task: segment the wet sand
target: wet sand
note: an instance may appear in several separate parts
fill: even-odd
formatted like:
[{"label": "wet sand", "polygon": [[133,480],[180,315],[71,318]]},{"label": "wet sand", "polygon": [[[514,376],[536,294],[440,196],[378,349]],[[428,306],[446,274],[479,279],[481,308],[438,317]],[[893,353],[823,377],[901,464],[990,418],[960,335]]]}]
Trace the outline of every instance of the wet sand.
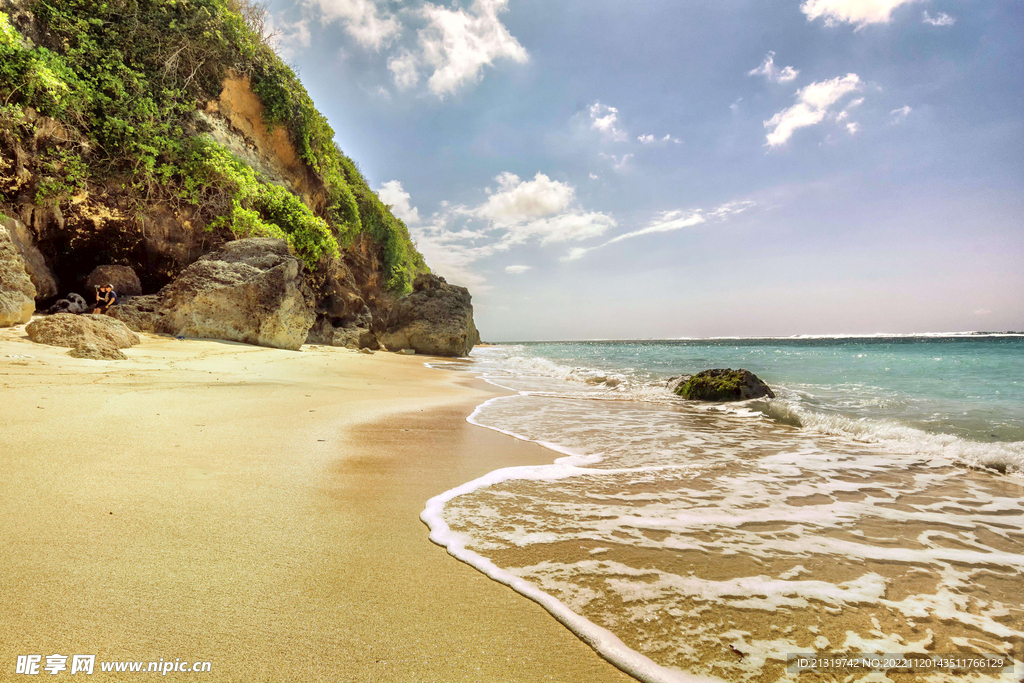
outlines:
[{"label": "wet sand", "polygon": [[465,416],[494,390],[454,373],[424,368],[424,359],[309,346],[299,353],[211,341],[182,341],[148,335],[119,362],[73,359],[62,349],[32,344],[19,327],[0,330],[0,447],[5,472],[0,489],[4,560],[0,567],[0,679],[13,678],[18,654],[65,655],[82,654],[96,654],[95,681],[137,679],[141,674],[100,672],[100,661],[211,661],[209,673],[167,673],[167,680],[240,681],[552,681],[623,682],[633,680],[604,661],[538,606],[452,558],[427,540],[428,529],[417,518],[428,498],[499,467],[551,462],[552,452],[465,423]]}]

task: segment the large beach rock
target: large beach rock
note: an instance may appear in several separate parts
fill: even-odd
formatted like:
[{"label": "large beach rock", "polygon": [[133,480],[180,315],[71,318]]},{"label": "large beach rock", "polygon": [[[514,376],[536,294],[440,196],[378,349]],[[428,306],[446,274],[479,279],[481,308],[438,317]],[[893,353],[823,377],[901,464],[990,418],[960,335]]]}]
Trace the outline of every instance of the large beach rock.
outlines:
[{"label": "large beach rock", "polygon": [[392,310],[386,330],[380,340],[387,348],[393,351],[412,349],[419,353],[444,356],[467,356],[475,344],[479,343],[479,336],[473,320],[471,297],[466,288],[448,284],[444,278],[429,274],[421,274],[414,280],[414,291],[397,302]]},{"label": "large beach rock", "polygon": [[754,374],[744,369],[735,370],[729,369],[712,369],[703,371],[676,385],[673,390],[678,395],[690,400],[713,401],[720,402],[745,400],[764,397],[775,398],[774,392]]},{"label": "large beach rock", "polygon": [[109,313],[135,329],[188,337],[225,340],[295,350],[301,346],[315,320],[313,296],[302,274],[302,263],[290,254],[284,240],[265,238],[248,238],[229,242],[217,251],[205,255],[189,266],[173,281],[155,295],[136,297],[111,308]]},{"label": "large beach rock", "polygon": [[27,335],[34,342],[47,345],[72,348],[70,355],[82,358],[121,360],[127,358],[119,350],[139,343],[140,338],[122,322],[103,315],[58,313],[53,315],[37,319],[28,324],[25,329]]},{"label": "large beach rock", "polygon": [[116,265],[102,265],[94,269],[86,279],[86,292],[94,292],[96,288],[108,284],[113,285],[113,289],[119,297],[137,296],[142,294],[142,287],[139,279],[134,269],[128,266]]},{"label": "large beach rock", "polygon": [[58,294],[57,282],[36,244],[35,237],[31,230],[21,221],[0,214],[0,225],[7,230],[12,242],[21,255],[25,268],[36,291],[35,296],[36,300],[50,299]]},{"label": "large beach rock", "polygon": [[35,302],[36,290],[27,271],[23,257],[15,245],[10,233],[6,227],[0,226],[0,327],[16,325],[29,321],[35,310]]}]

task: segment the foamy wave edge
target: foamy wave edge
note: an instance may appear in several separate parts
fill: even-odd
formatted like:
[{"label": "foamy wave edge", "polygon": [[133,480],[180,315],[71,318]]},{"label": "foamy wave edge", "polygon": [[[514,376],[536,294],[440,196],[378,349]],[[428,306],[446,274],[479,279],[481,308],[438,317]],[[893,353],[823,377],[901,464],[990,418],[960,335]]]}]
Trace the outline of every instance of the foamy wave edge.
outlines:
[{"label": "foamy wave edge", "polygon": [[538,444],[563,456],[548,465],[501,468],[443,493],[428,500],[420,518],[430,529],[429,539],[457,559],[473,567],[496,582],[506,585],[525,597],[537,603],[607,661],[628,674],[645,683],[722,683],[721,679],[691,675],[681,671],[661,666],[628,646],[610,631],[590,621],[573,611],[563,603],[522,578],[502,569],[489,560],[467,548],[465,536],[452,531],[443,518],[444,504],[457,497],[509,480],[538,480],[553,481],[583,474],[589,471],[581,466],[601,461],[600,456],[585,456],[553,443],[532,440],[518,434],[486,425],[476,420],[475,416],[489,404],[513,397],[497,397],[484,402],[467,418],[467,422],[525,441]]},{"label": "foamy wave edge", "polygon": [[970,467],[1024,475],[1024,442],[979,442],[949,434],[928,432],[892,421],[864,418],[856,419],[802,409],[783,399],[755,399],[738,406],[733,412],[761,415],[780,423],[798,427],[824,435],[849,437],[859,441],[886,446],[898,452],[944,459]]}]

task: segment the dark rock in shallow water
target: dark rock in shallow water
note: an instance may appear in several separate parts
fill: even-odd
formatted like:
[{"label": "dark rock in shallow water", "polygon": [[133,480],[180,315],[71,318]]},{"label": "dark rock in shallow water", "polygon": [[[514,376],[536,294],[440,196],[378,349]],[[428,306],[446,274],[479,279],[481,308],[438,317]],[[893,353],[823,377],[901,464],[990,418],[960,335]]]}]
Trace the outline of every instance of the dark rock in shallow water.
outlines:
[{"label": "dark rock in shallow water", "polygon": [[392,312],[386,331],[379,340],[391,351],[411,349],[418,353],[443,356],[466,356],[480,340],[474,321],[470,294],[466,288],[448,284],[445,279],[431,274],[421,274],[414,280],[414,291],[397,302]]},{"label": "dark rock in shallow water", "polygon": [[744,369],[735,370],[729,369],[712,369],[698,373],[684,382],[680,382],[673,390],[677,395],[690,400],[713,401],[717,402],[738,401],[764,397],[775,398],[774,392],[754,374]]}]

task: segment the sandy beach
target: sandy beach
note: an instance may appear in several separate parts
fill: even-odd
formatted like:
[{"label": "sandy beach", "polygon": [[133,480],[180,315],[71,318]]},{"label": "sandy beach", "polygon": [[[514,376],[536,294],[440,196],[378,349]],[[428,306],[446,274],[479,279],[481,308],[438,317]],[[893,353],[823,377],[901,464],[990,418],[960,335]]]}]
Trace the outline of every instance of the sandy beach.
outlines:
[{"label": "sandy beach", "polygon": [[167,673],[170,680],[239,681],[630,681],[536,605],[457,561],[429,541],[418,516],[428,498],[501,466],[551,462],[554,453],[466,423],[464,418],[494,390],[457,373],[425,368],[423,358],[310,346],[299,352],[146,335],[123,362],[71,359],[65,349],[33,344],[19,327],[0,330],[0,447],[6,472],[0,485],[5,560],[0,568],[2,679],[13,678],[18,655],[42,655],[40,674],[50,654],[71,655],[96,655],[94,680],[124,680],[158,674],[101,673],[103,661],[210,661],[209,673]]}]

